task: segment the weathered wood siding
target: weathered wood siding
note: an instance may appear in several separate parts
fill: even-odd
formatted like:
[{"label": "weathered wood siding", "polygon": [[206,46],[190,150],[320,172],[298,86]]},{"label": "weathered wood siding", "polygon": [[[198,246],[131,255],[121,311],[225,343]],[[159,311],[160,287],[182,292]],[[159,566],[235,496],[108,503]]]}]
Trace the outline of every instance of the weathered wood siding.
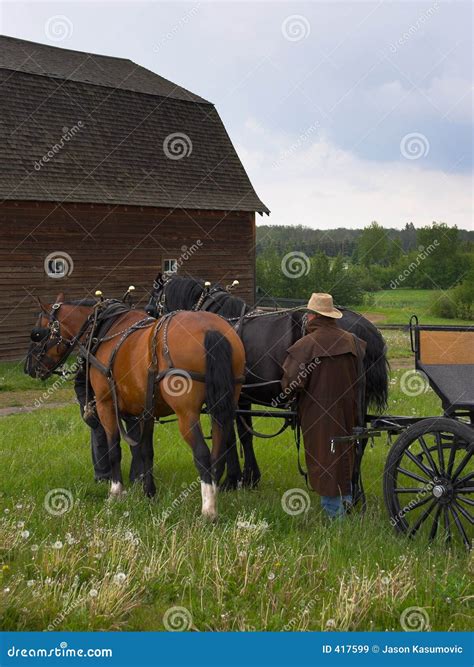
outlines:
[{"label": "weathered wood siding", "polygon": [[[69,300],[94,295],[95,290],[101,289],[106,297],[121,297],[130,283],[136,285],[136,302],[142,305],[146,303],[151,285],[165,258],[183,258],[179,273],[226,284],[237,278],[241,282],[236,294],[251,303],[254,299],[255,279],[255,214],[246,212],[175,210],[141,207],[23,202],[3,202],[0,206],[0,359],[20,359],[27,349],[30,331],[38,311],[36,296],[51,302],[61,290]],[[44,273],[44,259],[53,251],[67,252],[73,259],[74,269],[70,277],[53,280]],[[198,250],[191,251],[193,244]]]}]

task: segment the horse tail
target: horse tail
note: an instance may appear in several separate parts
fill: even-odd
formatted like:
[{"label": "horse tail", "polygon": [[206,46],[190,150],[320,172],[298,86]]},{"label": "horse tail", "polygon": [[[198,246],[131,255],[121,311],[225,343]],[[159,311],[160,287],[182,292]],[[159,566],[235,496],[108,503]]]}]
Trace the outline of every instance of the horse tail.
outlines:
[{"label": "horse tail", "polygon": [[230,343],[223,334],[215,330],[210,330],[205,333],[204,344],[206,355],[206,366],[205,379],[207,408],[213,422],[219,425],[223,433],[227,434],[232,427],[235,414],[235,407],[234,394],[235,388],[232,361],[232,348]]},{"label": "horse tail", "polygon": [[383,336],[374,324],[357,312],[341,308],[344,317],[342,325],[367,343],[366,352],[364,360],[366,387],[366,407],[375,408],[377,412],[382,412],[387,408],[390,367],[387,358],[387,350]]},{"label": "horse tail", "polygon": [[376,334],[370,336],[372,344],[368,343],[365,356],[366,380],[366,397],[368,405],[375,407],[377,411],[381,412],[386,409],[388,399],[389,373],[390,367],[387,359],[385,342],[380,332],[376,331]]}]

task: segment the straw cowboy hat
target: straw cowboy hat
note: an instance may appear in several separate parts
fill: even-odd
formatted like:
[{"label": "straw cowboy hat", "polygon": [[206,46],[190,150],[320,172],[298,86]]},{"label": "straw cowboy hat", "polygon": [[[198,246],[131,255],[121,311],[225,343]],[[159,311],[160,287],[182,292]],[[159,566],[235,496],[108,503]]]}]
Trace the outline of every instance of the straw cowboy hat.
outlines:
[{"label": "straw cowboy hat", "polygon": [[337,319],[342,318],[343,314],[338,309],[334,307],[332,295],[324,293],[313,293],[308,302],[307,309],[311,311],[328,317]]}]

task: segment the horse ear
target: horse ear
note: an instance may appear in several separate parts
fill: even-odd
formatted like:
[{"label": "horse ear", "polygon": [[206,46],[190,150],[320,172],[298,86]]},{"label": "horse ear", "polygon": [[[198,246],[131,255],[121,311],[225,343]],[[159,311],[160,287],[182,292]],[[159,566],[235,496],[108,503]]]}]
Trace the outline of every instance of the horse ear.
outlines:
[{"label": "horse ear", "polygon": [[56,299],[56,303],[60,303],[64,302],[65,299],[64,294],[65,293],[61,292],[57,295]]},{"label": "horse ear", "polygon": [[48,314],[50,309],[46,303],[43,303],[39,297],[36,297],[37,300],[40,308],[43,313]]}]

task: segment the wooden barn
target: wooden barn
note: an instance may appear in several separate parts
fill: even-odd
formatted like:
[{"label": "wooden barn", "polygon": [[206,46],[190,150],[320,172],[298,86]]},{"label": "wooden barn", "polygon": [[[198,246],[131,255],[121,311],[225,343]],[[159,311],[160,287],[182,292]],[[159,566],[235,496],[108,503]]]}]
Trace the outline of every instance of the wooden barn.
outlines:
[{"label": "wooden barn", "polygon": [[108,296],[121,296],[131,282],[137,287],[137,297],[143,304],[157,272],[174,270],[225,284],[239,278],[238,295],[252,302],[255,288],[255,213],[269,212],[256,194],[213,104],[160,76],[127,60],[58,48],[7,37],[0,38],[0,359],[17,359],[24,354],[37,305],[36,294],[51,300],[62,290],[69,299],[90,296],[99,288]]}]

